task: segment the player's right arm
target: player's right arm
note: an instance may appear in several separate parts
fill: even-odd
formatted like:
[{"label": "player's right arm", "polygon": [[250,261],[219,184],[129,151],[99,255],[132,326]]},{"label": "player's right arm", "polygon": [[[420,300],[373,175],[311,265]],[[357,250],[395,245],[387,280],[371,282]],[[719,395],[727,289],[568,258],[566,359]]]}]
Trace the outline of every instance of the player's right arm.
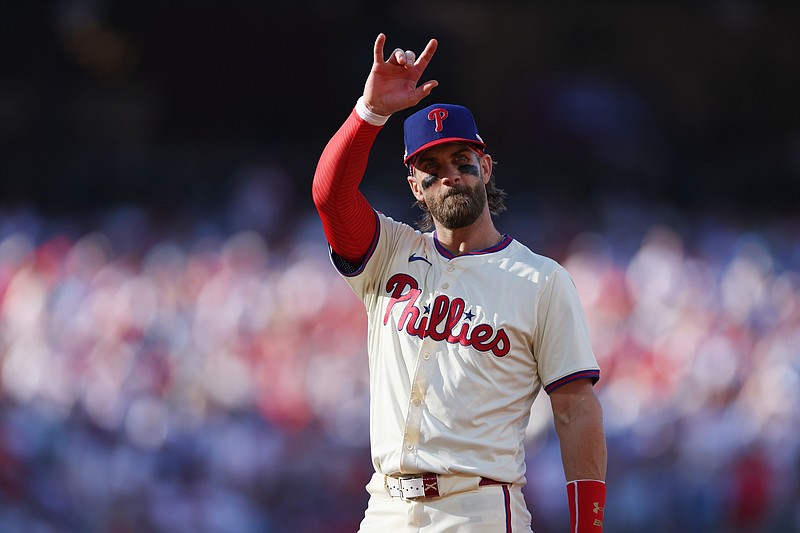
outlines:
[{"label": "player's right arm", "polygon": [[319,161],[312,185],[312,196],[321,219],[326,237],[334,253],[355,265],[362,264],[377,230],[377,222],[373,210],[358,188],[366,168],[369,152],[378,132],[391,114],[415,105],[439,83],[431,80],[417,87],[417,83],[437,48],[437,41],[432,39],[418,59],[413,52],[395,49],[388,59],[384,60],[385,34],[378,34],[373,51],[373,64],[363,94],[352,113],[326,146]]},{"label": "player's right arm", "polygon": [[355,108],[346,121],[327,144],[319,160],[312,184],[312,197],[322,222],[323,229],[332,251],[352,265],[360,265],[366,255],[377,229],[377,222],[373,209],[358,188],[365,170],[370,149],[381,126],[368,123]]}]

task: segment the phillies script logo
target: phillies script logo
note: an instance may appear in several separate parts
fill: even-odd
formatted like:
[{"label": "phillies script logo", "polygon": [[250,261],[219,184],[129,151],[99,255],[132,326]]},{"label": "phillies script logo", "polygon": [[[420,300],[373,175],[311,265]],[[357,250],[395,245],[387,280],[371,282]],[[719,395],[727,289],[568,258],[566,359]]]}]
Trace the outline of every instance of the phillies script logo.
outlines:
[{"label": "phillies script logo", "polygon": [[443,108],[436,108],[431,110],[427,116],[429,121],[435,121],[435,132],[441,132],[443,129],[443,122],[448,116],[448,111]]},{"label": "phillies script logo", "polygon": [[437,341],[445,341],[452,344],[459,344],[466,347],[471,346],[479,351],[486,352],[490,351],[497,357],[503,357],[509,353],[510,347],[508,336],[502,328],[495,331],[491,325],[480,324],[471,328],[471,324],[465,322],[458,330],[457,328],[465,309],[465,301],[461,298],[450,299],[447,295],[438,295],[430,307],[430,316],[421,316],[421,309],[415,305],[421,293],[417,281],[407,274],[399,273],[392,276],[387,282],[386,290],[391,296],[384,317],[384,325],[388,324],[391,312],[396,304],[405,304],[396,325],[398,331],[404,330],[410,335],[423,339],[427,337]]}]

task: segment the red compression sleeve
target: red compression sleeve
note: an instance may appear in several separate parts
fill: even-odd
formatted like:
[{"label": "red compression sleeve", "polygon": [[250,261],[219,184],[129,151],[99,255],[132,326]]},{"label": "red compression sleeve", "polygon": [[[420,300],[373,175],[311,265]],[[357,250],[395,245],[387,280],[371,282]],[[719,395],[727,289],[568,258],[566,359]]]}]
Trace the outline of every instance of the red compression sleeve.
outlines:
[{"label": "red compression sleeve", "polygon": [[567,483],[567,488],[570,516],[570,533],[601,533],[603,529],[604,512],[606,493],[606,487],[604,481],[594,480],[577,480]]},{"label": "red compression sleeve", "polygon": [[366,168],[370,149],[381,127],[372,125],[360,118],[354,109],[346,121],[327,144],[319,160],[312,184],[312,194],[315,205],[322,221],[323,229],[329,244],[335,253],[353,264],[360,264],[365,257],[377,230],[377,221],[373,209],[358,188]]}]

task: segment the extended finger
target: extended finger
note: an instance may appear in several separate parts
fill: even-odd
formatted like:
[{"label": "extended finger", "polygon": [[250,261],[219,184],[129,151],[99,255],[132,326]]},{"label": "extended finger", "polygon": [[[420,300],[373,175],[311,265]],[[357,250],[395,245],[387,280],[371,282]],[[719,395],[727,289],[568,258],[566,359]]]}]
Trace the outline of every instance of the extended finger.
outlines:
[{"label": "extended finger", "polygon": [[429,63],[433,56],[438,46],[438,41],[435,39],[431,39],[426,46],[422,53],[416,61],[415,66],[420,65],[424,68]]},{"label": "extended finger", "polygon": [[373,58],[374,63],[382,63],[384,60],[384,46],[386,38],[385,34],[379,33],[374,43]]},{"label": "extended finger", "polygon": [[417,103],[429,95],[434,88],[438,86],[438,81],[434,80],[429,80],[431,81],[426,82],[420,86],[415,89],[415,98]]}]

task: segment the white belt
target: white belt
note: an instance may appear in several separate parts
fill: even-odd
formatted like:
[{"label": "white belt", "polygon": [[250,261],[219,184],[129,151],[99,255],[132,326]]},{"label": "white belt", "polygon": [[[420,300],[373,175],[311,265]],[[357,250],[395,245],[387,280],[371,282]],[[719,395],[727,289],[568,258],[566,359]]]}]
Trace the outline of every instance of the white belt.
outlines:
[{"label": "white belt", "polygon": [[413,500],[438,497],[456,493],[477,490],[479,486],[502,484],[506,484],[492,479],[476,476],[440,475],[429,473],[419,473],[421,474],[384,476],[386,490],[391,497],[399,497],[405,500]]},{"label": "white belt", "polygon": [[440,496],[439,490],[438,475],[430,473],[399,477],[385,476],[385,485],[390,496],[411,500],[422,498],[436,497]]}]

